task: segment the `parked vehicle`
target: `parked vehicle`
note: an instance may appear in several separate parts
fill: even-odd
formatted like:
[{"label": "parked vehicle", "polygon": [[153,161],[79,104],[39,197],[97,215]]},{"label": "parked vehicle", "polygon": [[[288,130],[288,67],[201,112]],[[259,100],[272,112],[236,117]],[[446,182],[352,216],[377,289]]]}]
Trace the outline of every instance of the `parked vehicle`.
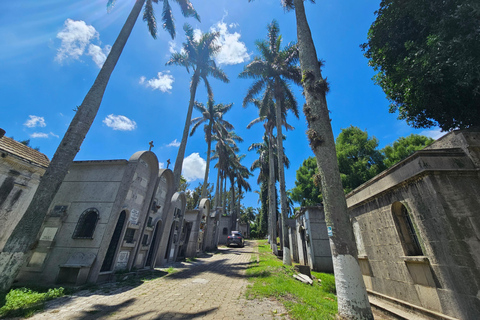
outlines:
[{"label": "parked vehicle", "polygon": [[244,247],[244,238],[242,234],[238,231],[232,231],[230,235],[227,238],[227,247],[229,247],[233,244],[234,244],[240,247]]}]

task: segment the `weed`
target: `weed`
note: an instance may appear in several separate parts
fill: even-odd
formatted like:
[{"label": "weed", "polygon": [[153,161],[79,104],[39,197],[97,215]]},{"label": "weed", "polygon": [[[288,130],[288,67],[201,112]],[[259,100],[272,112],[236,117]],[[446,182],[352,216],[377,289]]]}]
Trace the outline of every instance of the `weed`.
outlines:
[{"label": "weed", "polygon": [[58,297],[65,295],[63,287],[45,290],[45,288],[41,289],[36,289],[44,292],[39,292],[28,288],[23,287],[10,290],[2,300],[5,304],[0,307],[0,317],[12,316],[27,317],[33,315],[36,311],[43,310],[45,301]]}]

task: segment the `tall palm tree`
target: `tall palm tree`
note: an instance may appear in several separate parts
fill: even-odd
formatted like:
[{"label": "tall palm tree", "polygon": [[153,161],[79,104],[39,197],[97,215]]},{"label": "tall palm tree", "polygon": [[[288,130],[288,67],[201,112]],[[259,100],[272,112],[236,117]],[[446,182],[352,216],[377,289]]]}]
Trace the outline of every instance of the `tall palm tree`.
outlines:
[{"label": "tall palm tree", "polygon": [[[271,92],[271,96],[275,99],[277,140],[278,152],[279,158],[283,159],[282,113],[287,104],[298,118],[298,108],[296,100],[289,86],[289,81],[299,85],[301,84],[301,73],[298,65],[298,51],[296,45],[292,43],[288,44],[284,49],[280,49],[282,37],[279,34],[280,30],[277,22],[274,20],[268,26],[268,31],[267,40],[256,42],[257,49],[261,53],[261,57],[255,57],[253,61],[245,67],[239,76],[242,78],[252,78],[256,80],[250,88],[244,100],[248,101],[263,90]],[[292,265],[288,238],[287,219],[288,213],[284,172],[284,165],[278,165],[279,173],[281,208],[282,227],[283,263],[286,265]]]},{"label": "tall palm tree", "polygon": [[319,62],[312,36],[305,13],[304,0],[281,0],[287,10],[295,9],[300,64],[302,73],[302,83],[306,100],[306,105],[303,110],[307,120],[308,128],[307,135],[316,158],[319,171],[324,199],[324,207],[327,226],[332,229],[329,235],[331,245],[338,299],[338,309],[340,317],[346,319],[373,319],[368,297],[359,265],[356,259],[357,253],[353,232],[349,220],[346,202],[339,174],[334,139],[326,99],[326,94],[328,87],[326,80],[322,76]]},{"label": "tall palm tree", "polygon": [[235,169],[236,169],[236,179],[238,191],[238,200],[236,213],[240,214],[241,205],[242,193],[242,189],[246,191],[251,191],[251,187],[247,180],[250,176],[253,176],[248,169],[240,163],[241,161],[245,156],[246,155],[239,156],[240,161]]},{"label": "tall palm tree", "polygon": [[217,66],[213,58],[220,49],[220,45],[218,45],[217,40],[219,32],[212,32],[202,33],[199,38],[195,38],[193,28],[189,25],[185,23],[184,28],[186,35],[186,42],[184,43],[182,52],[174,52],[166,65],[184,66],[189,73],[191,68],[193,72],[190,85],[190,99],[182,139],[175,163],[174,170],[174,186],[176,190],[179,185],[180,179],[191,120],[193,108],[195,100],[196,90],[201,79],[206,87],[209,99],[213,101],[213,93],[207,77],[211,76],[228,84],[229,80],[224,71]]},{"label": "tall palm tree", "polygon": [[235,128],[229,122],[223,119],[223,115],[231,109],[234,103],[231,103],[226,105],[222,104],[214,104],[213,100],[209,99],[206,107],[201,103],[195,101],[194,108],[202,113],[202,117],[195,118],[190,122],[193,126],[189,135],[192,136],[198,127],[202,124],[204,124],[205,139],[207,143],[207,155],[205,175],[200,199],[204,198],[206,194],[206,187],[208,180],[211,150],[212,134],[219,132],[225,133],[229,130],[233,130]]},{"label": "tall palm tree", "polygon": [[[265,145],[268,147],[268,154],[267,156],[269,173],[265,175],[268,179],[268,191],[269,199],[268,203],[269,215],[269,224],[270,228],[269,233],[272,240],[276,240],[276,224],[277,210],[276,191],[275,184],[278,179],[278,174],[274,174],[278,171],[278,159],[274,150],[276,149],[276,144],[274,140],[273,130],[276,125],[276,108],[268,90],[266,90],[261,100],[257,99],[253,99],[249,100],[259,109],[259,117],[250,122],[247,126],[248,129],[257,123],[264,122],[265,133],[264,140]],[[286,122],[286,113],[288,108],[284,108],[281,115],[283,124],[287,130],[292,130],[295,129]],[[271,242],[271,246],[276,245],[276,243]],[[288,159],[284,156],[284,160],[288,161]],[[244,106],[248,102],[244,101]],[[288,169],[288,163],[284,163],[286,164]]]},{"label": "tall palm tree", "polygon": [[223,181],[226,180],[226,172],[228,168],[228,158],[230,153],[235,153],[239,151],[235,141],[240,142],[244,140],[232,131],[224,132],[220,131],[213,135],[212,138],[216,143],[215,150],[211,160],[219,160],[215,166],[218,170],[217,179],[217,185],[216,192],[215,196],[216,200],[215,206],[219,206],[225,208],[225,203],[224,196],[226,193],[222,191],[226,189],[223,186]]},{"label": "tall palm tree", "polygon": [[[5,291],[11,286],[22,265],[29,257],[29,253],[35,242],[42,223],[53,199],[67,173],[70,166],[78,151],[95,118],[99,108],[110,77],[115,67],[144,4],[145,0],[136,0],[134,5],[128,17],[112,47],[108,56],[92,86],[79,107],[41,180],[34,196],[29,206],[7,241],[0,256],[0,291]],[[142,19],[147,22],[151,36],[156,37],[156,22],[151,1],[158,2],[157,0],[146,0],[145,11]],[[164,4],[162,17],[163,25],[173,38],[175,35],[173,18],[168,0],[163,0]],[[189,0],[175,0],[181,7],[184,16],[192,16],[200,20]],[[107,1],[108,10],[113,6],[114,0]]]}]

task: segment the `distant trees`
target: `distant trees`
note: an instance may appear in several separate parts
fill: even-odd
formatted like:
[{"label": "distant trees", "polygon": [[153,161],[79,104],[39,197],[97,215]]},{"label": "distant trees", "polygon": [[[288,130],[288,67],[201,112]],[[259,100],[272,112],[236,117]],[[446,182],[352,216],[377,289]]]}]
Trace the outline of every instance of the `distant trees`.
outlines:
[{"label": "distant trees", "polygon": [[[391,144],[380,150],[377,149],[378,145],[378,140],[374,137],[368,137],[368,133],[354,126],[350,126],[349,128],[343,129],[336,140],[337,156],[343,187],[346,194],[369,180],[382,171],[390,167],[411,155],[416,151],[420,150],[431,144],[434,140],[431,138],[416,134],[412,134],[406,137],[401,137]],[[323,201],[321,191],[317,166],[313,157],[308,157],[303,163],[296,172],[296,176],[295,187],[290,190],[291,199],[303,206],[314,205]]]},{"label": "distant trees", "polygon": [[367,43],[362,45],[370,64],[379,73],[373,78],[382,88],[391,101],[390,112],[399,112],[399,119],[405,119],[409,125],[417,128],[438,125],[443,131],[480,125],[480,36],[479,29],[480,13],[478,0],[459,0],[455,1],[435,0],[387,0],[381,1],[377,16],[369,31]]}]

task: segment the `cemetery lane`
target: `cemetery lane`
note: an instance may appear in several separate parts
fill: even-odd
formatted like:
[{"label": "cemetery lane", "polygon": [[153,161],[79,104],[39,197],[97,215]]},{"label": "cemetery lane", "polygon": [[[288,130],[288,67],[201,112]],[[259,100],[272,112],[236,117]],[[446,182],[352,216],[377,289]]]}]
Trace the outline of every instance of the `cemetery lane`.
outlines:
[{"label": "cemetery lane", "polygon": [[172,265],[176,270],[167,276],[159,277],[146,281],[141,284],[125,282],[101,285],[88,290],[84,290],[71,295],[48,302],[44,311],[29,319],[165,319],[289,319],[282,304],[275,300],[269,299],[246,300],[245,293],[248,281],[245,275],[245,271],[255,254],[256,247],[254,241],[246,241],[244,248],[219,248],[218,253],[206,255],[191,262],[183,262]]}]

